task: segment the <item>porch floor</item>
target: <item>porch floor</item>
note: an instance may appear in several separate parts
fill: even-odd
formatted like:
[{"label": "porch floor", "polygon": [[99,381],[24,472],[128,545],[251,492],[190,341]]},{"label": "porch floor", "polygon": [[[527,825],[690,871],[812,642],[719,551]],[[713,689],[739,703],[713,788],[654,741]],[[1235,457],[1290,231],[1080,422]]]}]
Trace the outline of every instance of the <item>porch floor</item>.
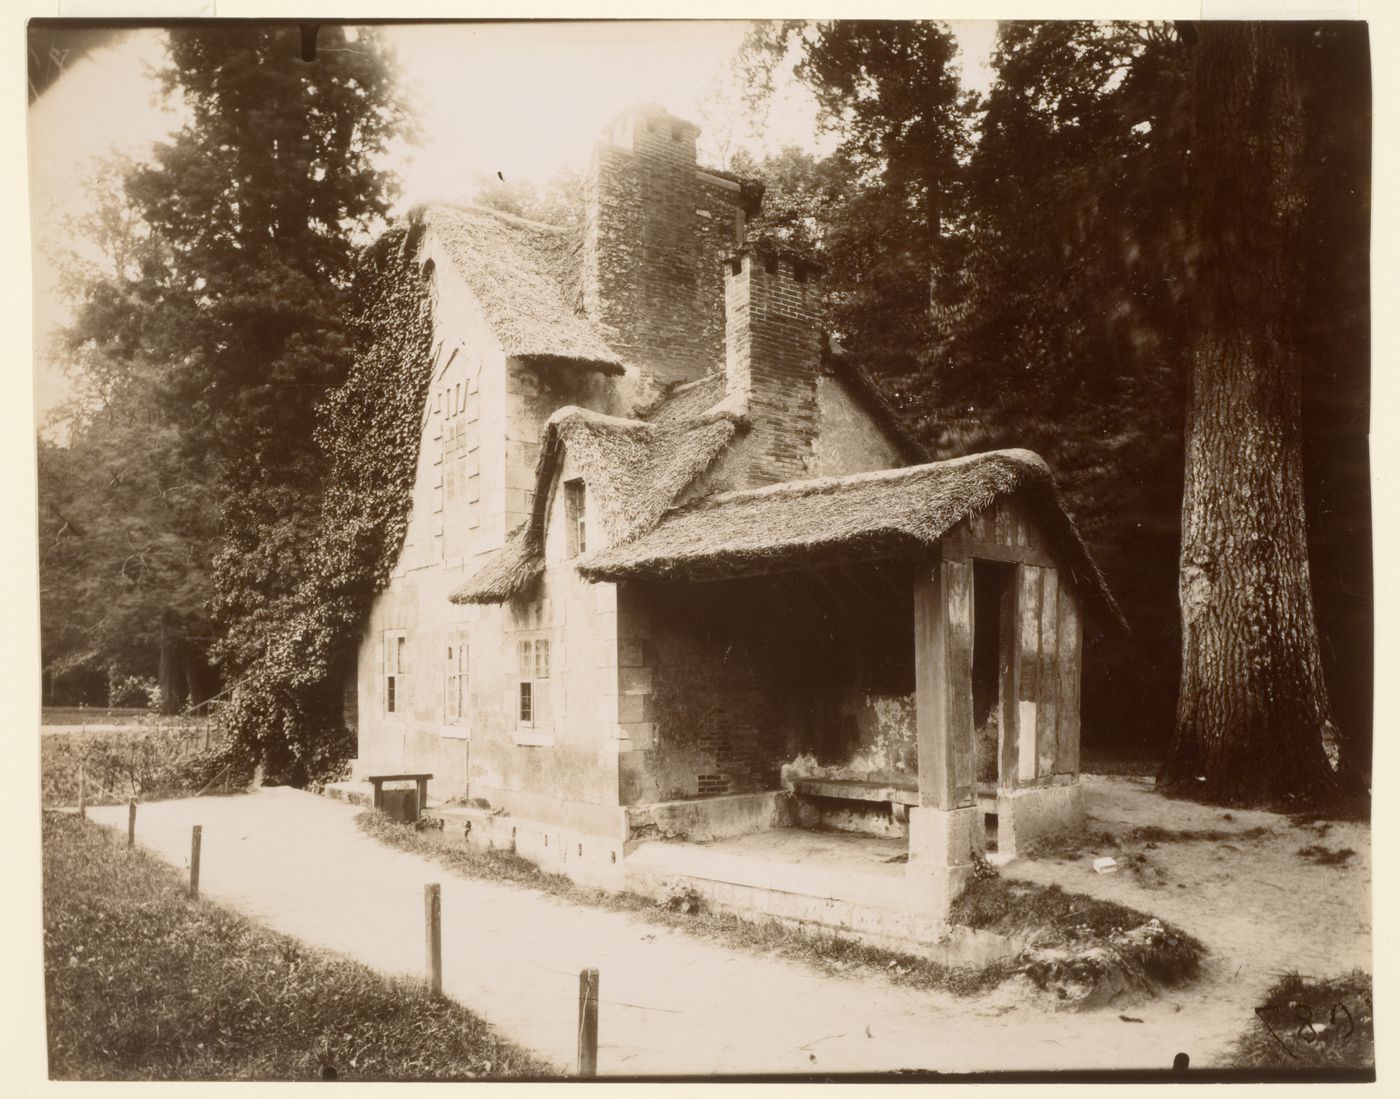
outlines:
[{"label": "porch floor", "polygon": [[817,864],[829,869],[903,877],[909,842],[903,837],[886,837],[837,831],[788,827],[768,830],[701,844],[707,849],[724,851],[733,855],[772,859],[795,864]]},{"label": "porch floor", "polygon": [[626,856],[629,872],[690,878],[785,893],[887,907],[902,906],[908,846],[907,839],[795,828],[777,828],[705,843],[660,840],[644,842]]}]

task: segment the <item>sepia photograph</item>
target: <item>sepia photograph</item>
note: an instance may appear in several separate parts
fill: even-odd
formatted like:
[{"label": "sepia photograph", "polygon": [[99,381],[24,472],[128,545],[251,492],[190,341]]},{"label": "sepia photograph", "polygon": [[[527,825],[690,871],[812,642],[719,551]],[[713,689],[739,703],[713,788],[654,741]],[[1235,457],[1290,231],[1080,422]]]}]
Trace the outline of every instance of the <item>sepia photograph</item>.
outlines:
[{"label": "sepia photograph", "polygon": [[49,1081],[1374,1082],[1371,795],[1375,643],[1372,471],[1372,31],[1365,20],[951,20],[922,19],[29,20],[26,132],[32,294],[37,590],[38,772],[23,768],[43,902],[20,913],[44,956],[25,1009],[43,1024]]}]

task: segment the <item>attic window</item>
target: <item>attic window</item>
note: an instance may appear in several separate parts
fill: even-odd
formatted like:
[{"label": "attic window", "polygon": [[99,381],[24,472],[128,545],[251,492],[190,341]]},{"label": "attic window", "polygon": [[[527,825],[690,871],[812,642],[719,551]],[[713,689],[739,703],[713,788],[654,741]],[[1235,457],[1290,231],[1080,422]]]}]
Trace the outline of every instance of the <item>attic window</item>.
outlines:
[{"label": "attic window", "polygon": [[586,551],[586,492],[584,483],[580,478],[565,482],[565,519],[567,547],[566,551],[567,557],[572,558]]}]

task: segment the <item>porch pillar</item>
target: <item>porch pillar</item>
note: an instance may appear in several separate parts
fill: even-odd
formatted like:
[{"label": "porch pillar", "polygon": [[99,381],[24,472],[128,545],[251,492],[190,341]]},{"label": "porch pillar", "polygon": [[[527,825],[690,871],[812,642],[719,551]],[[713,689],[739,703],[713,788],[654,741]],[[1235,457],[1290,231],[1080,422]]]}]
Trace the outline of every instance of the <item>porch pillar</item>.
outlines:
[{"label": "porch pillar", "polygon": [[906,895],[910,909],[936,920],[945,920],[949,906],[971,873],[972,858],[980,833],[973,769],[973,738],[971,684],[972,608],[971,561],[939,555],[920,570],[914,585],[916,705],[919,805],[909,810],[909,859],[906,872]]},{"label": "porch pillar", "polygon": [[973,771],[973,731],[971,671],[972,637],[972,604],[971,563],[966,560],[939,558],[921,571],[914,584],[916,705],[919,805],[947,810],[976,805],[976,795]]}]

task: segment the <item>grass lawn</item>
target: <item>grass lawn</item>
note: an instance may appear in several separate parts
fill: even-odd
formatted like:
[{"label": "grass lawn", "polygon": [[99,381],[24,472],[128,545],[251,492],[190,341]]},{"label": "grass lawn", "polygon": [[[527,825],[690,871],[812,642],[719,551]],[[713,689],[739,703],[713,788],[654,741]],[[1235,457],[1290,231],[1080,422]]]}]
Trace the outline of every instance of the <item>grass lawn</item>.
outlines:
[{"label": "grass lawn", "polygon": [[70,815],[45,813],[43,825],[45,982],[50,1077],[63,1080],[172,1079],[465,1079],[484,1076],[556,1076],[558,1070],[494,1034],[483,1020],[451,1001],[433,999],[421,984],[387,979],[361,965],[262,928],[211,902],[188,900],[183,875],[150,855],[125,848],[125,838]]}]

